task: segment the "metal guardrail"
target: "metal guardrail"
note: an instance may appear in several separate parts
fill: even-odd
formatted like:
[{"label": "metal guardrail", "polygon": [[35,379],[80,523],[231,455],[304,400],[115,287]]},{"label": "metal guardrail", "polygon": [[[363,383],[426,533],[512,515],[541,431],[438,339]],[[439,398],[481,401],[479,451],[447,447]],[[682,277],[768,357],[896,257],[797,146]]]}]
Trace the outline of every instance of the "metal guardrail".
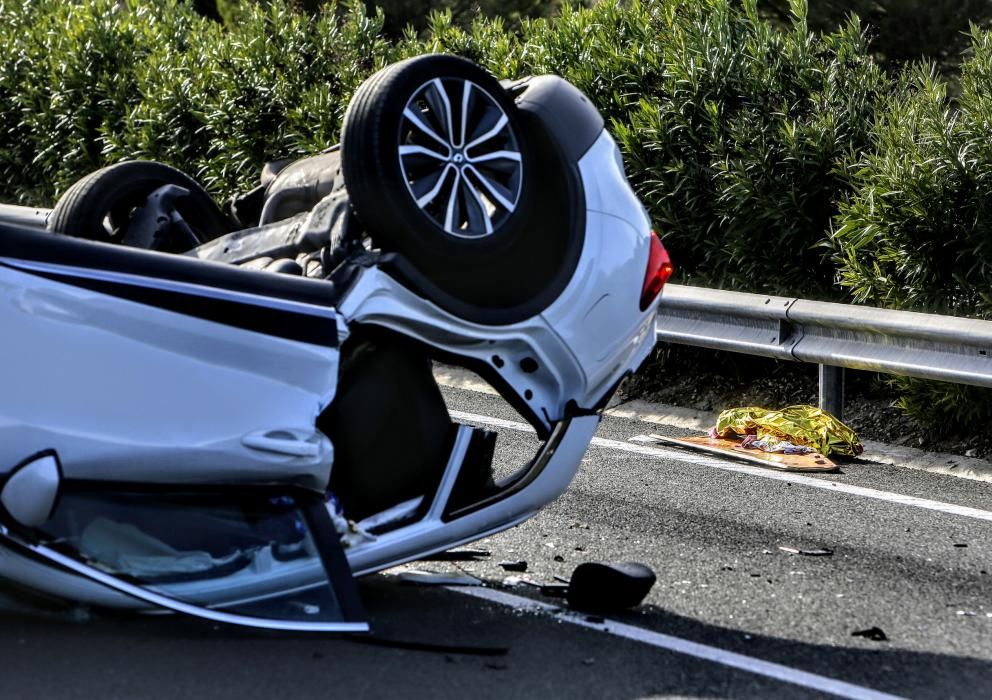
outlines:
[{"label": "metal guardrail", "polygon": [[52,209],[26,207],[14,205],[0,204],[0,222],[11,223],[26,226],[40,227],[42,228],[46,227],[48,218],[51,213]]},{"label": "metal guardrail", "polygon": [[992,321],[988,321],[850,305],[674,285],[666,285],[659,312],[657,337],[660,341],[820,365],[820,406],[840,417],[843,413],[843,368],[848,368],[988,387],[992,387]]}]

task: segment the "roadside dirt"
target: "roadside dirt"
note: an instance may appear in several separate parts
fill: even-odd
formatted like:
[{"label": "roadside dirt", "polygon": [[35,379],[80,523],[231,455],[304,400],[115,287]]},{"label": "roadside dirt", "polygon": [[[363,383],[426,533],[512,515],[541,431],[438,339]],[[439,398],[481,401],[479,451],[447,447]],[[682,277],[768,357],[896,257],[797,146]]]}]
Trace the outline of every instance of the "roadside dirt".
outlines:
[{"label": "roadside dirt", "polygon": [[[638,373],[624,386],[622,400],[639,399],[712,412],[714,419],[723,409],[746,406],[780,408],[794,404],[818,404],[818,379],[816,366],[693,348],[660,345]],[[897,396],[883,375],[850,370],[846,374],[846,399],[843,419],[862,439],[972,457],[992,456],[992,433],[961,435],[952,431],[943,436],[932,435],[894,405]]]}]

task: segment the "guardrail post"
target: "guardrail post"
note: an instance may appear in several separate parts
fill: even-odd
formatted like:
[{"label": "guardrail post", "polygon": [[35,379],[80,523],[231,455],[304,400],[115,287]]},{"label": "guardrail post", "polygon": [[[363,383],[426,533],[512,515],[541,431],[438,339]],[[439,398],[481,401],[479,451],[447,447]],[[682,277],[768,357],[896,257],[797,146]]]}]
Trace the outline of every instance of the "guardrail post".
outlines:
[{"label": "guardrail post", "polygon": [[820,364],[819,369],[819,407],[835,416],[839,420],[843,420],[845,368]]}]

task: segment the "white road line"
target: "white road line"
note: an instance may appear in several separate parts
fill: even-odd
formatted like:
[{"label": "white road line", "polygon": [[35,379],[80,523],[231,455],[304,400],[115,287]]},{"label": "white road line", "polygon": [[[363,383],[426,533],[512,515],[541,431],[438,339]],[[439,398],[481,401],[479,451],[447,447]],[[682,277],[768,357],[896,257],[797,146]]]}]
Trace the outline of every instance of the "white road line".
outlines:
[{"label": "white road line", "polygon": [[606,619],[602,622],[593,622],[583,616],[540,601],[489,588],[446,586],[448,590],[519,610],[538,611],[548,613],[557,620],[648,645],[748,672],[787,683],[853,700],[898,700],[898,697],[834,679],[665,634],[648,630],[617,621]]},{"label": "white road line", "polygon": [[[793,473],[777,471],[702,455],[691,454],[672,448],[630,443],[596,437],[591,441],[592,446],[663,459],[699,466],[746,474],[762,478],[787,482],[837,493],[862,497],[985,521],[992,522],[992,512],[979,509],[852,485]],[[534,432],[532,427],[525,423],[494,418],[486,416],[456,411],[450,411],[452,418],[472,423],[526,432]],[[638,436],[632,440],[651,440],[645,436]]]}]

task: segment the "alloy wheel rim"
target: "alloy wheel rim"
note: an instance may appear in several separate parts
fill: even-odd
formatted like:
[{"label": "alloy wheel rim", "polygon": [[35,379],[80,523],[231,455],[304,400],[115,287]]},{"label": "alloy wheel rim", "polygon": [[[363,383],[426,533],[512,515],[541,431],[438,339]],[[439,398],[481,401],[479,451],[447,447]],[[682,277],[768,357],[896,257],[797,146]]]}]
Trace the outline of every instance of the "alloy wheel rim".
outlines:
[{"label": "alloy wheel rim", "polygon": [[523,173],[523,164],[519,143],[505,111],[488,92],[472,81],[458,78],[436,78],[421,85],[404,106],[399,135],[399,160],[402,174],[410,195],[418,207],[436,225],[448,234],[459,238],[476,239],[494,235],[515,210],[519,203]]}]

